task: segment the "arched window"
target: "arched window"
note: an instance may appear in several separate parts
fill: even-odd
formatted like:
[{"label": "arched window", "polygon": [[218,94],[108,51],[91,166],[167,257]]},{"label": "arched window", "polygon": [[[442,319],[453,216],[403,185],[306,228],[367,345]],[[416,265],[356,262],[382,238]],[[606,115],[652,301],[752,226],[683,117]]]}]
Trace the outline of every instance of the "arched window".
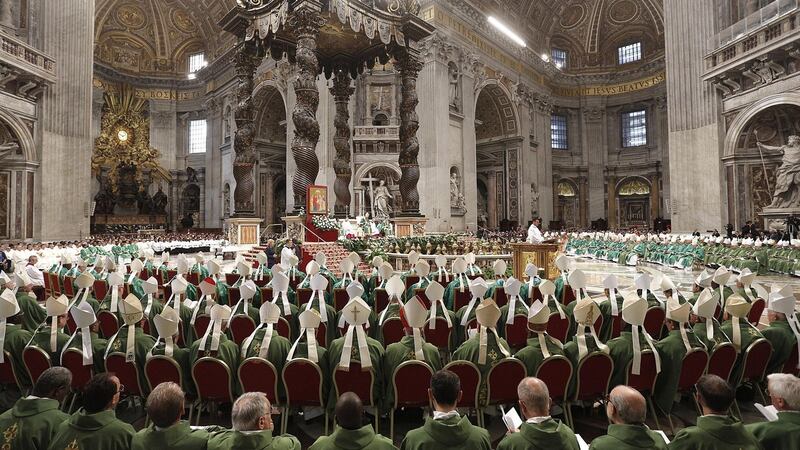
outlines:
[{"label": "arched window", "polygon": [[385,114],[381,113],[374,115],[373,122],[373,126],[386,126],[390,125],[388,116]]}]

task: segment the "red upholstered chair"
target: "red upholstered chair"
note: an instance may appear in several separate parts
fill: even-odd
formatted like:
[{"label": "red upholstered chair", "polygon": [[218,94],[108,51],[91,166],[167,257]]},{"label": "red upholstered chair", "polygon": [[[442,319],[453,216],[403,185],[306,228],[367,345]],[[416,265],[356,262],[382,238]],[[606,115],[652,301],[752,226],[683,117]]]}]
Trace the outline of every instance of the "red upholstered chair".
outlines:
[{"label": "red upholstered chair", "polygon": [[649,307],[646,313],[643,326],[644,328],[651,337],[656,340],[660,339],[665,319],[665,310],[659,306]]},{"label": "red upholstered chair", "polygon": [[[273,291],[271,287],[263,287],[259,289],[261,296],[261,302],[267,301],[271,301],[273,297]],[[238,300],[241,297],[237,297],[237,302]],[[235,305],[235,303],[231,303],[231,305]]]},{"label": "red upholstered chair", "polygon": [[14,368],[12,362],[11,356],[9,352],[4,350],[4,362],[0,364],[0,385],[6,386],[10,386],[12,385],[17,386],[20,390],[24,389],[20,383]]},{"label": "red upholstered chair", "polygon": [[291,341],[293,340],[292,333],[290,325],[288,321],[285,317],[280,317],[277,324],[276,324],[275,328],[279,335],[284,337]]},{"label": "red upholstered chair", "polygon": [[388,294],[385,289],[374,289],[374,304],[373,306],[376,313],[379,313],[385,309],[389,302]]},{"label": "red upholstered chair", "polygon": [[503,323],[504,328],[505,338],[510,347],[515,350],[521,349],[527,345],[527,340],[529,335],[527,314],[516,314],[511,325]]},{"label": "red upholstered chair", "polygon": [[373,390],[373,381],[375,375],[373,369],[363,370],[359,362],[351,361],[349,368],[347,370],[336,368],[333,381],[336,398],[346,392],[352,392],[359,396],[364,406],[374,406],[376,410],[375,431],[379,433],[379,405],[377,405]]},{"label": "red upholstered chair", "polygon": [[151,391],[160,384],[166,382],[174,382],[183,388],[182,377],[182,371],[178,363],[172,358],[165,355],[154,355],[146,360],[144,367],[144,371],[146,379]]},{"label": "red upholstered chair", "polygon": [[306,358],[294,358],[286,363],[283,369],[282,378],[284,384],[286,396],[286,409],[283,414],[282,433],[286,432],[291,407],[322,407],[325,411],[325,434],[328,435],[328,413],[325,407],[325,399],[323,395],[323,387],[324,379],[321,369],[317,364]]},{"label": "red upholstered chair", "polygon": [[167,303],[165,302],[170,299],[172,292],[171,287],[170,285],[166,285],[164,286],[163,287],[163,303]]},{"label": "red upholstered chair", "polygon": [[260,279],[253,279],[254,283],[259,288],[263,287],[267,284],[268,284],[271,279],[271,277],[267,275],[263,275]]},{"label": "red upholstered chair", "polygon": [[462,399],[458,406],[476,410],[477,422],[478,426],[483,427],[483,421],[481,409],[478,399],[479,388],[481,379],[481,374],[477,366],[473,363],[469,361],[453,361],[444,366],[444,369],[452,371],[459,377],[462,391]]},{"label": "red upholstered chair", "polygon": [[63,293],[70,299],[74,298],[75,293],[74,284],[74,278],[69,276],[65,276],[63,283]]},{"label": "red upholstered chair", "polygon": [[225,282],[228,286],[232,286],[239,280],[240,276],[239,274],[233,273],[226,273],[225,276]]},{"label": "red upholstered chair", "polygon": [[623,325],[622,316],[620,311],[617,316],[611,316],[612,321],[611,330],[611,334],[609,340],[620,336]]},{"label": "red upholstered chair", "polygon": [[[327,340],[327,326],[328,326],[325,322],[321,322],[317,328],[315,334],[318,345],[327,348],[328,343]],[[327,319],[332,323],[334,320],[334,318]]]},{"label": "red upholstered chair", "polygon": [[566,341],[570,325],[570,321],[568,316],[562,319],[557,311],[550,314],[548,321],[547,330],[548,334],[563,343]]},{"label": "red upholstered chair", "polygon": [[296,303],[298,307],[303,305],[310,301],[313,293],[313,289],[303,288],[298,288],[296,292]]},{"label": "red upholstered chair", "polygon": [[95,298],[98,302],[102,302],[105,298],[108,293],[108,287],[107,283],[103,280],[95,280],[92,287],[94,294]]},{"label": "red upholstered chair", "polygon": [[43,281],[44,279],[44,287],[45,295],[50,296],[54,295],[53,294],[53,290],[51,274],[50,272],[44,272]]},{"label": "red upholstered chair", "polygon": [[93,376],[93,365],[83,365],[83,354],[81,350],[77,348],[69,348],[64,350],[61,359],[61,365],[70,371],[72,375],[71,388],[71,394],[72,398],[66,411],[68,414],[72,412],[77,399],[83,390],[83,388]]},{"label": "red upholstered chair", "polygon": [[414,275],[410,275],[406,277],[405,282],[405,288],[406,290],[410,289],[413,285],[419,282],[420,278],[419,276]]},{"label": "red upholstered chair", "polygon": [[239,287],[230,287],[228,290],[228,305],[232,307],[238,303],[241,298],[240,291]]},{"label": "red upholstered chair", "polygon": [[[448,323],[444,317],[437,317],[428,320],[423,330],[425,340],[441,350],[448,350],[449,346],[450,338],[456,326],[455,320],[453,320],[452,327],[448,327]],[[431,328],[432,323],[436,323],[436,328]]]},{"label": "red upholstered chair", "polygon": [[199,424],[203,406],[213,403],[218,404],[223,404],[232,403],[234,399],[232,387],[232,377],[231,370],[224,361],[211,357],[202,357],[196,361],[192,367],[192,375],[198,394],[196,424]]},{"label": "red upholstered chair", "polygon": [[240,347],[242,343],[248,336],[250,336],[256,328],[256,326],[253,320],[249,315],[243,314],[237,314],[230,318],[230,328],[233,341]]},{"label": "red upholstered chair", "polygon": [[532,288],[532,299],[530,295],[529,295],[527,300],[529,304],[537,300],[543,301],[543,297],[537,285]]},{"label": "red upholstered chair", "polygon": [[381,331],[383,339],[384,348],[392,343],[399,342],[405,334],[402,323],[399,317],[392,317],[385,320],[381,326]]},{"label": "red upholstered chair", "polygon": [[107,310],[100,310],[97,314],[97,319],[99,323],[101,336],[106,339],[109,339],[117,333],[119,329],[119,322],[116,314],[112,313]]},{"label": "red upholstered chair", "polygon": [[731,373],[738,356],[735,348],[732,343],[725,343],[716,345],[709,356],[709,361],[706,373],[716,375],[730,382]]},{"label": "red upholstered chair", "polygon": [[413,291],[413,295],[419,297],[425,307],[429,309],[431,305],[431,303],[426,294],[424,288],[418,288]]},{"label": "red upholstered chair", "polygon": [[113,352],[106,357],[105,366],[107,372],[113,372],[119,379],[121,384],[125,386],[125,394],[134,397],[143,397],[142,385],[139,379],[137,364],[126,362],[126,358],[125,353],[119,352]]},{"label": "red upholstered chair", "polygon": [[562,291],[561,300],[562,304],[566,305],[576,300],[576,295],[574,290],[568,284],[564,283]]},{"label": "red upholstered chair", "polygon": [[279,375],[273,364],[267,360],[259,357],[248,357],[240,365],[238,371],[238,377],[244,392],[261,392],[265,394],[272,405],[279,405],[278,388]]},{"label": "red upholstered chair", "polygon": [[758,325],[766,304],[764,299],[758,298],[751,303],[751,308],[748,314],[748,321],[755,326]]},{"label": "red upholstered chair", "polygon": [[454,311],[459,311],[463,307],[469,304],[472,297],[472,295],[465,282],[465,287],[463,292],[458,288],[454,288]]},{"label": "red upholstered chair", "polygon": [[800,369],[798,369],[798,355],[797,342],[792,347],[790,352],[789,357],[784,364],[782,371],[782,373],[787,373],[792,374],[796,376],[800,376]]},{"label": "red upholstered chair", "polygon": [[149,273],[148,269],[143,269],[138,273],[137,277],[142,280],[147,280],[149,277]]},{"label": "red upholstered chair", "polygon": [[333,296],[334,308],[337,312],[343,309],[345,305],[349,302],[349,296],[346,289],[340,288],[336,288],[333,292]]},{"label": "red upholstered chair", "polygon": [[593,401],[599,399],[604,399],[608,392],[608,387],[613,370],[613,361],[609,355],[600,351],[590,353],[578,363],[576,380],[576,389],[573,398],[567,400],[565,410],[570,415],[569,422],[574,423],[570,406],[572,402],[585,401]]},{"label": "red upholstered chair", "polygon": [[122,293],[120,294],[120,298],[123,299],[127,297],[130,291],[130,287],[128,283],[124,283],[122,286]]},{"label": "red upholstered chair", "polygon": [[23,349],[23,362],[28,373],[32,384],[35,384],[42,373],[51,367],[50,355],[44,350],[35,346],[28,346]]},{"label": "red upholstered chair", "polygon": [[660,425],[658,419],[652,400],[652,395],[658,374],[656,366],[656,355],[650,350],[642,350],[641,357],[640,372],[638,375],[633,373],[633,361],[630,361],[627,368],[625,384],[639,391],[645,397],[647,404],[650,408],[656,424],[656,428],[660,430]]},{"label": "red upholstered chair", "polygon": [[485,406],[516,404],[518,400],[517,389],[519,382],[527,376],[525,366],[519,359],[513,358],[503,358],[490,369],[487,375],[487,401]]},{"label": "red upholstered chair", "polygon": [[156,280],[159,286],[163,286],[164,284],[163,276],[161,270],[156,269],[154,272],[153,276]]},{"label": "red upholstered chair", "polygon": [[500,308],[508,303],[508,298],[505,292],[504,287],[495,287],[493,294],[493,297],[498,307]]},{"label": "red upholstered chair", "polygon": [[[551,398],[554,403],[561,403],[565,402],[568,388],[572,375],[573,370],[571,362],[565,356],[559,355],[552,355],[542,361],[536,371],[535,377],[541,379],[548,388]],[[570,423],[570,417],[565,407],[564,409],[565,420],[573,429],[575,425]]]},{"label": "red upholstered chair", "polygon": [[[208,314],[204,314],[198,313],[197,317],[196,315],[194,326],[193,325],[195,336],[198,338],[204,335],[210,323],[210,317]],[[180,329],[184,328],[181,325]]]},{"label": "red upholstered chair", "polygon": [[[709,359],[708,353],[703,348],[693,348],[691,351],[687,352],[683,359],[682,364],[677,391],[681,395],[691,392],[699,379],[705,373]],[[675,434],[673,421],[670,414],[665,414],[669,421],[671,430],[673,435]],[[702,412],[693,395],[692,396],[700,416]]]},{"label": "red upholstered chair", "polygon": [[[57,273],[49,273],[50,278],[51,290],[52,294],[56,297],[60,296],[62,292],[61,285],[59,277]],[[48,278],[44,276],[45,280]]]},{"label": "red upholstered chair", "polygon": [[424,362],[416,360],[409,360],[400,364],[395,370],[392,377],[392,381],[394,392],[394,402],[390,415],[390,439],[394,439],[394,412],[399,408],[419,408],[430,407],[430,402],[428,396],[428,390],[433,373],[433,371],[429,365]]},{"label": "red upholstered chair", "polygon": [[742,372],[740,380],[735,380],[734,386],[738,386],[744,384],[752,384],[761,395],[763,404],[767,404],[764,396],[760,384],[764,381],[766,374],[766,369],[773,352],[772,346],[770,342],[762,337],[753,341],[744,352],[742,363]]},{"label": "red upholstered chair", "polygon": [[198,286],[200,281],[199,278],[199,274],[196,272],[191,272],[186,274],[186,281],[191,284],[195,286]]},{"label": "red upholstered chair", "polygon": [[167,271],[167,278],[166,282],[169,282],[173,280],[177,275],[177,270],[173,270],[169,269]]}]

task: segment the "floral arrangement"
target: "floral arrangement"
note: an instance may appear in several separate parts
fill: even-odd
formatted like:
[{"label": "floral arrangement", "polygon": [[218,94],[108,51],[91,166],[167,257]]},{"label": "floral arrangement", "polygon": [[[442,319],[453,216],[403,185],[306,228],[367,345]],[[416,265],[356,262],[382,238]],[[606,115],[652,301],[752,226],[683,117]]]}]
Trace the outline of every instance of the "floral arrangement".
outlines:
[{"label": "floral arrangement", "polygon": [[314,227],[321,231],[327,231],[340,230],[341,227],[335,216],[315,215],[312,218],[312,223]]}]

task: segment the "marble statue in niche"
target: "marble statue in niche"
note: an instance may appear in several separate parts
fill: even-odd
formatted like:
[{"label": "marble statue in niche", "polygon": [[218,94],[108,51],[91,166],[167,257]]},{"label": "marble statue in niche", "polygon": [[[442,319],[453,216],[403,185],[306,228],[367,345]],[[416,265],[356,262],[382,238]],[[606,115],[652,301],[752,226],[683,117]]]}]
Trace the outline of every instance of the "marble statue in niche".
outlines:
[{"label": "marble statue in niche", "polygon": [[157,192],[153,195],[152,200],[153,207],[151,213],[158,215],[166,215],[166,208],[168,201],[166,194],[163,192],[161,184],[159,184]]},{"label": "marble statue in niche", "polygon": [[466,210],[465,200],[461,190],[459,176],[457,169],[455,167],[451,169],[450,176],[450,199],[451,209],[462,211]]},{"label": "marble statue in niche", "polygon": [[449,105],[452,110],[456,111],[460,111],[460,97],[459,93],[460,75],[458,68],[454,62],[450,62],[448,66],[449,94]]},{"label": "marble statue in niche", "polygon": [[226,183],[223,190],[223,216],[226,218],[230,217],[230,185]]},{"label": "marble statue in niche", "polygon": [[375,213],[375,217],[378,219],[384,219],[389,218],[392,211],[391,204],[391,200],[393,197],[390,193],[385,180],[380,179],[379,184],[372,192],[372,197]]},{"label": "marble statue in niche", "polygon": [[780,166],[777,170],[775,188],[772,197],[772,203],[767,207],[772,208],[791,208],[800,207],[800,137],[796,136],[789,136],[787,145],[780,147],[765,145],[759,142],[757,144],[761,151],[780,152],[782,155],[782,161]]},{"label": "marble statue in niche", "polygon": [[537,190],[535,183],[531,183],[530,187],[531,189],[531,211],[534,216],[538,216],[539,202],[540,195]]}]

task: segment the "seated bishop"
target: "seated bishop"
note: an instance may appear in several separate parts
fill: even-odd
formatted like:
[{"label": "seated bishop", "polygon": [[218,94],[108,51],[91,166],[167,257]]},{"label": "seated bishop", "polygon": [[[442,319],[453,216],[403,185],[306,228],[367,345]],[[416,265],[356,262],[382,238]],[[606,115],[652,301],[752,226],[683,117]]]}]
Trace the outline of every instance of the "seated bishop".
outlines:
[{"label": "seated bishop", "polygon": [[439,327],[446,327],[450,334],[449,348],[455,348],[455,340],[457,331],[456,326],[456,316],[452,311],[448,310],[444,302],[444,294],[445,288],[436,281],[431,281],[425,290],[425,296],[429,303],[429,312],[425,328],[429,330],[435,330]]},{"label": "seated bishop", "polygon": [[181,274],[177,274],[170,283],[170,286],[172,291],[170,296],[163,306],[169,305],[179,313],[185,345],[190,345],[199,337],[195,335],[191,322],[193,311],[189,303],[185,301],[188,297],[188,291],[190,284]]},{"label": "seated bishop", "polygon": [[319,313],[314,309],[304,311],[299,315],[300,329],[300,335],[294,342],[289,350],[287,357],[287,363],[295,359],[304,358],[309,360],[318,366],[322,375],[322,399],[328,399],[329,381],[327,377],[330,372],[330,365],[327,349],[321,345],[316,336],[317,330],[321,323],[321,318]]},{"label": "seated bishop", "polygon": [[493,262],[492,267],[494,275],[494,279],[492,283],[489,284],[489,290],[488,294],[487,294],[489,298],[494,298],[495,291],[499,289],[504,287],[506,282],[506,276],[507,264],[503,259],[498,259]]},{"label": "seated bishop", "polygon": [[[155,344],[155,339],[143,331],[142,327],[145,321],[142,305],[138,298],[134,294],[130,294],[119,303],[119,312],[122,317],[124,325],[118,331],[109,341],[105,356],[106,360],[113,353],[122,353],[128,362],[132,362],[137,366],[139,373],[139,380],[145,380],[144,367],[148,352]],[[143,391],[147,391],[146,384],[142,383],[140,387]]]},{"label": "seated bishop", "polygon": [[399,275],[393,275],[386,284],[386,290],[389,300],[387,306],[378,314],[376,326],[370,328],[371,334],[381,345],[385,345],[382,329],[385,322],[390,319],[399,317],[399,312],[403,302],[402,297],[404,294],[404,284]]},{"label": "seated bishop", "polygon": [[259,309],[254,306],[254,298],[259,290],[258,287],[253,280],[246,280],[240,287],[240,299],[232,308],[231,316],[243,315],[247,316],[255,322],[259,320]]},{"label": "seated bishop", "polygon": [[689,302],[679,303],[676,296],[669,298],[667,302],[666,323],[669,334],[655,344],[661,359],[661,371],[658,376],[653,394],[653,399],[656,405],[666,414],[670,413],[678,389],[684,357],[687,353],[696,349],[705,350],[705,346],[691,330],[688,325],[691,308]]},{"label": "seated bishop", "polygon": [[179,334],[180,322],[180,318],[177,312],[172,307],[168,306],[162,310],[162,312],[154,317],[153,322],[158,335],[158,339],[147,355],[148,359],[154,356],[164,356],[173,360],[181,370],[183,390],[190,393],[194,393],[194,385],[191,373],[190,354],[189,349],[179,347],[177,344]]},{"label": "seated bishop", "polygon": [[192,365],[199,359],[203,357],[210,357],[215,358],[225,363],[233,374],[237,373],[239,362],[239,346],[234,342],[226,337],[225,333],[228,327],[231,314],[231,308],[226,305],[214,305],[210,312],[210,322],[203,336],[195,341],[190,348],[190,356],[189,360]]},{"label": "seated bishop", "polygon": [[[580,268],[569,272],[567,279],[570,287],[575,294],[576,298],[588,297],[587,283],[585,274]],[[602,320],[602,324],[599,330],[596,331],[602,342],[602,336],[607,336],[611,334],[611,329],[613,325],[612,313],[612,306],[610,302],[607,302],[603,300],[596,301]],[[577,331],[577,323],[571,319],[569,329],[567,333],[567,339],[570,339]],[[568,317],[573,317],[572,312],[578,303],[573,301],[564,307],[564,311]],[[551,297],[552,301],[551,308],[554,303],[559,310],[561,307],[554,297]]]},{"label": "seated bishop", "polygon": [[408,287],[405,292],[403,299],[409,299],[416,295],[418,291],[423,291],[429,285],[431,281],[429,277],[430,273],[430,264],[425,260],[418,260],[415,266],[415,270],[416,276],[420,278],[417,282]]},{"label": "seated bishop", "polygon": [[69,335],[63,332],[67,322],[69,300],[64,294],[57,298],[53,297],[49,297],[46,301],[46,306],[47,320],[41,324],[33,334],[28,346],[33,346],[45,351],[48,355],[52,365],[56,365],[60,359],[60,354],[66,343],[69,339]]},{"label": "seated bishop", "polygon": [[721,331],[731,338],[731,340],[738,353],[737,361],[731,374],[730,380],[737,383],[741,377],[743,366],[744,356],[752,344],[763,336],[759,330],[749,322],[747,317],[752,305],[738,294],[733,294],[726,301],[724,316],[725,320],[720,327]]},{"label": "seated bishop", "polygon": [[336,325],[336,310],[326,300],[326,295],[329,279],[317,272],[312,278],[309,286],[312,291],[312,295],[309,301],[305,304],[304,309],[316,311],[321,321],[320,326],[324,327],[324,338],[320,344],[325,347],[336,338],[337,334]]},{"label": "seated bishop", "polygon": [[509,277],[504,283],[505,294],[507,297],[507,304],[501,308],[501,313],[500,324],[501,334],[506,338],[505,331],[506,327],[512,325],[517,315],[527,317],[529,313],[528,306],[520,294],[522,283],[513,277]]},{"label": "seated bishop", "polygon": [[457,331],[454,338],[451,341],[451,347],[456,348],[469,338],[469,329],[477,329],[476,309],[485,298],[488,291],[488,285],[482,277],[478,277],[472,280],[468,280],[468,291],[471,297],[468,303],[460,308],[455,315],[457,327]]},{"label": "seated bishop", "polygon": [[661,365],[659,356],[653,339],[647,332],[643,326],[648,307],[647,301],[637,291],[626,291],[621,312],[623,323],[623,328],[620,336],[611,340],[607,343],[610,355],[614,363],[614,368],[609,387],[627,384],[627,379],[629,368],[632,374],[639,375],[641,371],[642,353],[647,350],[654,354],[656,361],[656,371],[660,372]]},{"label": "seated bishop", "polygon": [[[156,278],[151,277],[146,280],[143,280],[138,284],[140,288],[140,292],[134,291],[133,293],[139,298],[143,305],[143,312],[146,319],[151,323],[152,323],[154,317],[162,312],[164,307],[161,302],[156,299],[159,287]],[[156,336],[156,332],[152,326],[150,329],[150,335]]]},{"label": "seated bishop", "polygon": [[699,294],[692,307],[692,314],[690,318],[693,324],[692,330],[697,337],[711,354],[718,345],[732,342],[729,337],[722,331],[719,323],[716,319],[716,311],[719,305],[718,298],[713,295],[711,291],[706,289]]},{"label": "seated bishop", "polygon": [[386,389],[384,399],[384,405],[386,409],[392,409],[395,395],[393,380],[395,370],[404,362],[411,360],[423,361],[430,366],[433,372],[439,371],[442,365],[439,352],[437,347],[424,341],[423,330],[429,313],[419,296],[414,296],[400,308],[400,319],[403,324],[405,335],[400,341],[387,346],[384,356],[384,385]]},{"label": "seated bishop", "polygon": [[[372,392],[377,396],[384,392],[383,382],[384,378],[383,367],[384,349],[380,342],[367,336],[365,327],[369,320],[370,308],[361,298],[356,297],[349,302],[341,312],[348,329],[343,337],[338,338],[331,343],[328,349],[330,365],[330,379],[333,384],[331,388],[328,403],[328,409],[333,410],[339,393],[335,387],[334,379],[337,371],[364,370],[371,370],[373,374],[373,387]],[[374,398],[372,403],[380,405],[380,399]],[[363,399],[366,404],[368,399]]]},{"label": "seated bishop", "polygon": [[[282,317],[288,321],[291,332],[290,339],[295,337],[299,334],[298,319],[299,312],[298,307],[294,304],[293,299],[290,295],[290,280],[289,276],[279,269],[278,265],[273,270],[273,277],[270,283],[272,284],[272,297],[271,302],[280,308]],[[263,302],[269,302],[271,299],[263,299]]]},{"label": "seated bishop", "polygon": [[264,302],[259,309],[260,324],[256,328],[242,343],[241,354],[242,362],[246,359],[255,357],[266,360],[272,364],[276,371],[279,396],[283,396],[284,389],[281,376],[291,345],[290,341],[279,334],[276,327],[281,317],[281,310],[276,304],[269,302]]},{"label": "seated bishop", "polygon": [[37,328],[47,317],[45,309],[41,307],[37,301],[37,297],[33,291],[33,283],[28,274],[23,271],[15,272],[16,297],[18,305],[22,313],[22,324],[25,329],[32,332],[36,330]]},{"label": "seated bishop", "polygon": [[31,382],[22,357],[24,348],[32,337],[32,333],[24,328],[22,324],[24,314],[19,306],[17,298],[11,289],[5,289],[0,296],[0,340],[3,344],[2,352],[0,352],[0,363],[4,363],[6,356],[10,357],[14,372],[23,387],[30,386]]},{"label": "seated bishop", "polygon": [[528,316],[528,328],[534,337],[529,338],[527,342],[527,346],[518,351],[514,356],[523,362],[526,367],[528,376],[536,376],[539,367],[543,361],[554,355],[565,356],[562,343],[548,334],[547,329],[550,313],[550,308],[539,299],[531,305]]},{"label": "seated bishop", "polygon": [[456,297],[469,295],[467,292],[469,288],[470,279],[467,275],[467,264],[463,257],[457,257],[453,262],[451,267],[452,273],[452,279],[446,287],[445,293],[444,295],[446,304],[450,310],[458,312],[461,305],[456,306]]},{"label": "seated bishop", "polygon": [[92,365],[95,373],[100,373],[105,371],[105,352],[108,346],[107,340],[99,337],[100,324],[97,320],[94,311],[89,303],[84,302],[71,307],[69,312],[73,319],[76,325],[76,329],[65,345],[60,356],[63,366],[63,360],[64,352],[68,349],[76,349],[81,351],[83,359],[83,365]]},{"label": "seated bishop", "polygon": [[525,273],[527,280],[523,282],[520,293],[520,296],[525,300],[527,304],[532,304],[535,299],[535,297],[538,287],[542,280],[538,275],[540,270],[537,266],[531,263],[527,263],[525,269]]},{"label": "seated bishop", "polygon": [[[596,302],[589,297],[583,297],[577,301],[575,308],[573,310],[573,317],[577,325],[577,330],[575,335],[564,346],[564,354],[570,359],[573,369],[573,373],[569,391],[571,396],[574,391],[578,372],[576,369],[581,361],[587,356],[592,353],[600,351],[606,353],[610,352],[607,345],[601,343],[596,333],[594,325],[600,314],[599,308]],[[588,334],[591,339],[587,338]]]},{"label": "seated bishop", "polygon": [[[769,294],[768,313],[769,326],[761,330],[763,336],[771,343],[773,350],[767,369],[767,373],[778,373],[782,372],[783,367],[793,351],[800,352],[800,327],[795,309],[796,300],[790,285]],[[797,348],[793,349],[796,344]]]},{"label": "seated bishop", "polygon": [[479,327],[477,331],[467,340],[457,348],[453,354],[453,360],[460,360],[469,361],[476,364],[481,374],[480,401],[486,400],[486,386],[485,381],[489,371],[496,363],[503,359],[511,356],[510,348],[506,341],[498,335],[496,328],[500,315],[500,310],[494,300],[488,299],[483,301],[476,307],[476,316]]}]

